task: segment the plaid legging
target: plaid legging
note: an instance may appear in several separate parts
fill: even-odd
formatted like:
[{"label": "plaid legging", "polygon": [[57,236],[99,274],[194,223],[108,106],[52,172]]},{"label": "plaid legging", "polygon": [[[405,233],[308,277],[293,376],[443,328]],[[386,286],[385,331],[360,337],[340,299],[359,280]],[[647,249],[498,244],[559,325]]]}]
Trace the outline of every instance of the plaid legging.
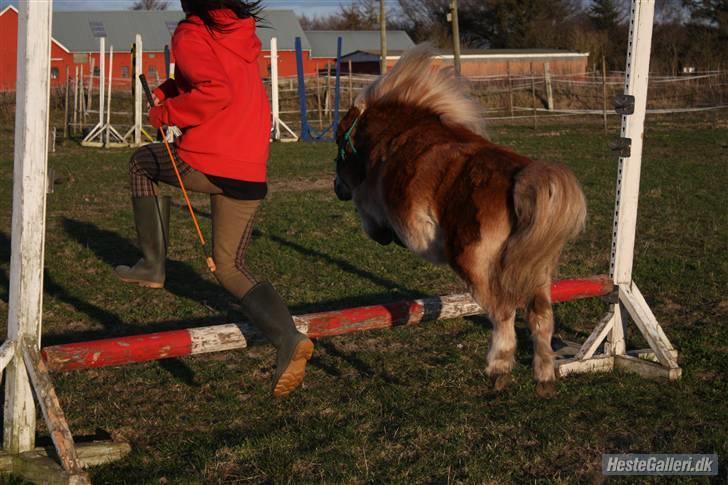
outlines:
[{"label": "plaid legging", "polygon": [[[158,195],[158,182],[162,182],[170,185],[179,186],[173,167],[169,159],[169,155],[163,143],[153,143],[141,147],[134,152],[130,160],[130,178],[132,197],[148,197]],[[178,157],[174,144],[169,144],[175,157],[177,167],[183,179],[194,169]]]},{"label": "plaid legging", "polygon": [[[213,255],[217,268],[214,274],[222,286],[235,297],[241,298],[258,282],[245,265],[245,257],[252,235],[255,216],[260,205],[260,200],[239,200],[223,195],[222,189],[209,180],[207,176],[191,167],[178,157],[176,151],[171,144],[176,164],[187,190],[191,192],[198,192],[210,194],[213,232]],[[153,143],[139,148],[131,156],[129,168],[132,196],[137,197],[158,196],[158,182],[178,187],[179,184],[164,144],[160,143]]]}]

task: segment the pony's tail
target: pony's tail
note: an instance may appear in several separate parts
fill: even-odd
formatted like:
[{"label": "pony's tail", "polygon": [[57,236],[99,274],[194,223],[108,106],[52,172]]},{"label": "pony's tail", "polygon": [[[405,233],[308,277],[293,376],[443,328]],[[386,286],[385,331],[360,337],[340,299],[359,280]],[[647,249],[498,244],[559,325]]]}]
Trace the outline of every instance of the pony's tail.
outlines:
[{"label": "pony's tail", "polygon": [[571,170],[563,165],[536,161],[531,163],[517,174],[513,190],[514,226],[501,254],[501,268],[498,284],[501,295],[516,306],[527,304],[539,288],[549,283],[565,243],[580,233],[584,226],[586,215],[586,203],[580,184]]}]

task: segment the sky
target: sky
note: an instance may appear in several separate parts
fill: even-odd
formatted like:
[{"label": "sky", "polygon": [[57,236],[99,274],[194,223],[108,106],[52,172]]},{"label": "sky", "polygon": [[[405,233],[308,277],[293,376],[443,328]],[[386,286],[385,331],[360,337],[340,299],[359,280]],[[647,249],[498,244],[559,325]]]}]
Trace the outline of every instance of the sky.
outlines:
[{"label": "sky", "polygon": [[[264,0],[264,6],[271,8],[291,8],[295,10],[300,14],[305,14],[309,16],[316,15],[324,15],[335,12],[340,4],[351,4],[351,0]],[[54,0],[54,9],[59,10],[127,10],[134,2],[134,0]],[[0,10],[9,4],[17,5],[18,0],[0,0]],[[181,9],[179,0],[170,0],[170,7],[173,9]],[[47,1],[45,0],[30,0],[33,1]]]}]

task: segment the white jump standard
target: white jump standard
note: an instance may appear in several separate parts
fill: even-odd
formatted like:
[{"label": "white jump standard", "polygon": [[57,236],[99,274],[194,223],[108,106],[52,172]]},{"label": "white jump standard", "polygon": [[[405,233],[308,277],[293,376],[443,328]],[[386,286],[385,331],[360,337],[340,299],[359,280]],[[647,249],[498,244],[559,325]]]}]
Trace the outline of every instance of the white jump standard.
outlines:
[{"label": "white jump standard", "polygon": [[[618,101],[617,111],[622,115],[621,137],[617,146],[623,150],[619,160],[614,217],[610,273],[618,293],[618,301],[614,302],[609,312],[573,358],[557,361],[559,376],[580,372],[606,371],[618,368],[636,372],[648,377],[662,377],[672,380],[680,378],[681,370],[677,361],[677,354],[632,278],[645,116],[655,0],[632,0],[629,29],[629,47],[626,64],[625,93]],[[625,342],[625,323],[622,315],[628,315],[638,328],[650,347],[650,351],[627,352]],[[603,352],[596,353],[604,341]]]}]

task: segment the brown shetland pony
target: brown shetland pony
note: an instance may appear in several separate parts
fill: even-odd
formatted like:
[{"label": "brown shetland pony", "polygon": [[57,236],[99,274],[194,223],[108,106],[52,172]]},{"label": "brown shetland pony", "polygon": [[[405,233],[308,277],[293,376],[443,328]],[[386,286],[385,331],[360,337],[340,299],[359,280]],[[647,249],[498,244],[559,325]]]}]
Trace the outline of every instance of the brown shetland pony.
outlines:
[{"label": "brown shetland pony", "polygon": [[494,325],[485,371],[499,391],[509,383],[516,345],[514,324],[516,308],[525,307],[535,349],[533,366],[537,393],[545,397],[555,392],[554,356],[550,345],[554,327],[549,288],[564,244],[582,230],[587,210],[582,190],[573,173],[563,165],[531,160],[487,140],[482,129],[479,104],[468,97],[465,88],[451,70],[433,69],[431,48],[423,44],[406,53],[393,69],[362,92],[337,129],[338,148],[335,188],[339,200],[353,200],[362,220],[364,231],[381,245],[395,241],[433,263],[448,263],[467,284],[474,298],[486,312]]}]

